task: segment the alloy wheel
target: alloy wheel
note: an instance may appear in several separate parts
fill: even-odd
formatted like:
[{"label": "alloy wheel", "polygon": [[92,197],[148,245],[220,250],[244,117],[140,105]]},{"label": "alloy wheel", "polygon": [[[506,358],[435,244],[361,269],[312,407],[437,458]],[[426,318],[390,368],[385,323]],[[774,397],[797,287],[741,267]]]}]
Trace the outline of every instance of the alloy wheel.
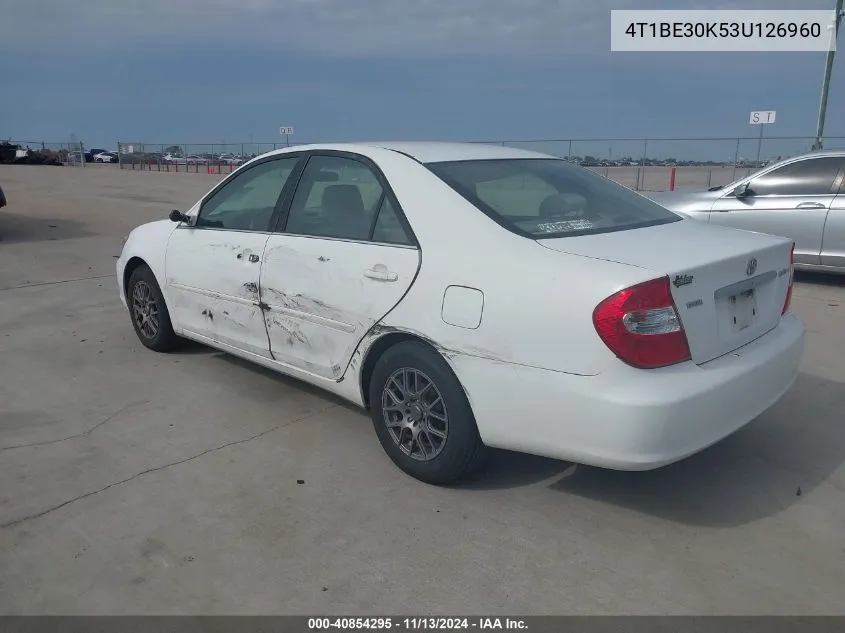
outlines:
[{"label": "alloy wheel", "polygon": [[132,295],[132,302],[133,316],[138,327],[142,334],[148,339],[153,339],[159,333],[159,313],[158,308],[153,291],[149,284],[144,281],[137,281],[133,288]]},{"label": "alloy wheel", "polygon": [[435,384],[425,373],[413,368],[405,367],[394,371],[387,380],[382,392],[381,402],[384,420],[390,436],[403,453],[418,461],[431,461],[441,453],[445,445],[448,434],[449,425],[448,412],[442,395]]}]

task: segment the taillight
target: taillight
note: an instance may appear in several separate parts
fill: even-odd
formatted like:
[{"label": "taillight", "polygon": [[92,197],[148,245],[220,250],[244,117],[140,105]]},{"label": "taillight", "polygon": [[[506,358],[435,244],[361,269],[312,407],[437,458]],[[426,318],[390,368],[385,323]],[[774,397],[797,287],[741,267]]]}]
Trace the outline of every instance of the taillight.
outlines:
[{"label": "taillight", "polygon": [[794,242],[793,242],[791,251],[790,260],[789,283],[786,295],[785,302],[783,307],[782,314],[785,314],[790,308],[794,277]]},{"label": "taillight", "polygon": [[622,290],[601,302],[593,311],[593,322],[599,336],[614,354],[629,365],[640,368],[656,368],[683,362],[690,358],[688,342],[671,295],[669,277],[663,277]]}]

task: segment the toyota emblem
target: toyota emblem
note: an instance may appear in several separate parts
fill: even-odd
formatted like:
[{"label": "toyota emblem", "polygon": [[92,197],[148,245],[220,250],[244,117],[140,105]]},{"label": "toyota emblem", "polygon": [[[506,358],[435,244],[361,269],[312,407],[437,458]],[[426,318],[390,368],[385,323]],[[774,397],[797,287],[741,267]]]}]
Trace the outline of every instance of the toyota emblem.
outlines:
[{"label": "toyota emblem", "polygon": [[753,275],[756,271],[758,263],[756,258],[751,258],[748,262],[746,268],[746,275],[749,276]]}]

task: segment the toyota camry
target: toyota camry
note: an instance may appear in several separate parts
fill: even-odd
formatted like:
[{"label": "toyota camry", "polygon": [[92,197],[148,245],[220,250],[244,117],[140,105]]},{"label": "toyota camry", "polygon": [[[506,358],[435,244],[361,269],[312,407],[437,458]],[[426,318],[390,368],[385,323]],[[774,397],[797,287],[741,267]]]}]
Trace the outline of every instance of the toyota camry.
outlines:
[{"label": "toyota camry", "polygon": [[440,484],[458,480],[477,468],[492,446],[619,470],[648,470],[672,463],[716,443],[769,409],[794,382],[804,346],[804,325],[790,310],[793,276],[793,240],[706,224],[680,216],[599,175],[552,156],[499,146],[453,143],[359,143],[298,146],[264,154],[239,167],[189,209],[172,211],[168,219],[141,225],[128,235],[117,263],[118,290],[142,345],[159,352],[174,352],[186,338],[198,341],[325,389],[369,411],[380,445],[400,469],[423,481]]}]

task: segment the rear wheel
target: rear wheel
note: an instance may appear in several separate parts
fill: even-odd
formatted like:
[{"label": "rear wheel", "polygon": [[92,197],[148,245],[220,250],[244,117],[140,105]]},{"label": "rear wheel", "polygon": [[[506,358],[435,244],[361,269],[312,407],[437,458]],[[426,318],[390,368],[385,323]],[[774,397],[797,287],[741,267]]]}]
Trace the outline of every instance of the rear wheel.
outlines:
[{"label": "rear wheel", "polygon": [[177,349],[183,341],[173,330],[167,307],[163,295],[154,275],[148,266],[142,264],[131,273],[126,291],[132,323],[137,336],[144,346],[157,352],[167,352]]},{"label": "rear wheel", "polygon": [[400,469],[419,480],[434,484],[447,484],[466,477],[481,465],[486,455],[469,403],[457,379],[444,359],[429,347],[420,342],[402,342],[388,350],[376,363],[370,385],[370,404],[375,431],[386,453]]}]

